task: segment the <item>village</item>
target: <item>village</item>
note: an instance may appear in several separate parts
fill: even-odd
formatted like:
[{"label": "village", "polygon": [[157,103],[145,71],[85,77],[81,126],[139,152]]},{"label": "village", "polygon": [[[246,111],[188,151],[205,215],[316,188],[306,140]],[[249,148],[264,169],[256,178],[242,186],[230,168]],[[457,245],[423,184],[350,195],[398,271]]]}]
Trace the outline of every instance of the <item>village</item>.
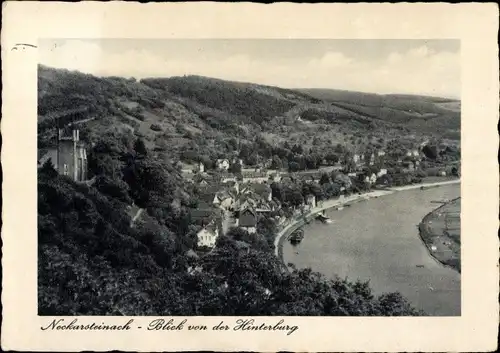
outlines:
[{"label": "village", "polygon": [[[361,193],[375,189],[419,183],[424,178],[458,177],[460,168],[459,161],[450,161],[437,167],[426,157],[421,147],[405,150],[403,157],[401,151],[396,155],[381,149],[367,153],[346,153],[335,163],[323,159],[320,168],[294,172],[284,169],[271,169],[271,160],[267,160],[256,166],[247,167],[237,155],[231,158],[215,160],[215,168],[208,170],[202,162],[188,168],[181,168],[181,174],[187,183],[193,183],[199,191],[200,199],[196,207],[190,210],[190,223],[197,227],[197,250],[201,251],[213,249],[216,245],[219,236],[227,234],[231,228],[239,228],[251,234],[257,233],[259,220],[265,218],[272,221],[278,230],[323,202],[355,193]],[[59,174],[69,176],[75,181],[92,185],[93,179],[87,177],[87,149],[80,137],[79,131],[76,125],[69,125],[73,127],[58,130],[58,146],[41,152],[38,161],[39,169],[47,160],[51,160]],[[131,226],[139,217],[143,210],[133,207]],[[275,195],[280,186],[287,186],[289,191]]]},{"label": "village", "polygon": [[[191,221],[200,228],[197,235],[199,249],[212,249],[216,244],[217,239],[221,234],[225,234],[233,227],[238,227],[252,234],[256,233],[259,220],[263,218],[270,218],[279,229],[332,197],[337,198],[352,194],[375,189],[383,189],[394,184],[398,186],[421,182],[423,176],[430,178],[457,177],[459,172],[459,164],[451,163],[444,167],[428,168],[424,175],[417,174],[421,161],[427,159],[420,149],[407,150],[404,157],[392,158],[383,150],[365,154],[355,153],[334,165],[327,165],[326,161],[320,169],[295,172],[269,169],[270,160],[254,168],[245,168],[241,159],[218,159],[215,164],[217,169],[207,171],[202,162],[192,169],[183,169],[182,174],[188,181],[197,185],[201,191],[202,199],[198,205],[191,213]],[[273,185],[310,185],[309,191],[302,190],[303,196],[300,203],[296,203],[292,206],[285,203],[273,194]],[[330,181],[339,187],[329,198],[319,187]],[[237,173],[229,172],[236,169]]]}]

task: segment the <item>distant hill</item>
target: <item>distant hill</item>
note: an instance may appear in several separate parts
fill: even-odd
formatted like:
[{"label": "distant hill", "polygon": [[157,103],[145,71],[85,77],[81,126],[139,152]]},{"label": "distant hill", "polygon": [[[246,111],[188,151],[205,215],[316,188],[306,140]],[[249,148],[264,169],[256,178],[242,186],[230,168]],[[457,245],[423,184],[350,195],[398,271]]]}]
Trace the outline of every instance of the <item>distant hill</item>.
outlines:
[{"label": "distant hill", "polygon": [[54,141],[54,128],[58,113],[79,107],[86,107],[87,112],[76,119],[82,121],[82,136],[91,142],[99,141],[99,135],[109,132],[143,137],[147,146],[166,158],[189,160],[196,154],[204,154],[209,158],[219,158],[233,152],[247,144],[253,149],[256,139],[263,141],[262,151],[257,151],[261,158],[270,158],[274,152],[269,150],[274,146],[286,143],[297,144],[309,148],[325,149],[332,145],[340,144],[350,148],[362,148],[372,145],[383,147],[387,141],[408,136],[418,143],[432,137],[458,140],[460,136],[460,119],[459,102],[441,98],[401,95],[381,95],[344,91],[316,89],[302,90],[293,90],[250,83],[233,82],[199,76],[190,76],[136,80],[117,77],[98,77],[83,73],[40,66],[38,80],[39,143],[43,146]]},{"label": "distant hill", "polygon": [[460,101],[447,98],[411,95],[399,95],[395,94],[385,95],[347,91],[326,89],[303,89],[302,91],[318,99],[330,102],[334,106],[341,107],[372,118],[404,125],[411,130],[426,132],[437,132],[449,138],[459,138],[460,134]]}]

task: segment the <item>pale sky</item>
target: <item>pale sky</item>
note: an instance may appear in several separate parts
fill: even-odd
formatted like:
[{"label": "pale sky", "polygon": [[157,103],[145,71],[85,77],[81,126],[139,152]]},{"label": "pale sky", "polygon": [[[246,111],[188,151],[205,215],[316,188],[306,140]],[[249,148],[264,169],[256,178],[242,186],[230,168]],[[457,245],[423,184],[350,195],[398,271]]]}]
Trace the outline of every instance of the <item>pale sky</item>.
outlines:
[{"label": "pale sky", "polygon": [[75,70],[100,76],[116,76],[141,78],[198,75],[291,88],[328,88],[379,93],[419,94],[460,98],[460,42],[456,40],[376,40],[248,39],[172,39],[167,40],[109,39],[94,40],[78,39],[46,39],[39,42],[39,62],[44,65]]}]

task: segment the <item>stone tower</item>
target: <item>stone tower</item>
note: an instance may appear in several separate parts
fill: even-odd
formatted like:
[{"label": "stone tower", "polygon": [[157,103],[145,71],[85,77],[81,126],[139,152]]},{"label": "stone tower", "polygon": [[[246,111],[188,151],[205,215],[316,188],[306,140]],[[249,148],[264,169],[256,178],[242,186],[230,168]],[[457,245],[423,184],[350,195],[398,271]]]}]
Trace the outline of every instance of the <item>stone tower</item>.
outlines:
[{"label": "stone tower", "polygon": [[62,175],[67,175],[76,181],[85,181],[87,178],[87,159],[86,148],[79,138],[79,130],[71,128],[71,133],[66,132],[64,129],[59,129],[58,133],[57,156],[57,171]]}]

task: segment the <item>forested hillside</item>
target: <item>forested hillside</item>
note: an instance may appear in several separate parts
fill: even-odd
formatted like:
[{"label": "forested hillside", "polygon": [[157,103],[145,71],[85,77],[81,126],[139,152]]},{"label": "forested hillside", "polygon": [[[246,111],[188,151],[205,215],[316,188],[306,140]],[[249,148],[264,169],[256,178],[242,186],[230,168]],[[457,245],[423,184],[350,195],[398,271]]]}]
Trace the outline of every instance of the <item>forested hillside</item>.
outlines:
[{"label": "forested hillside", "polygon": [[[320,89],[306,89],[301,91],[328,102],[335,106],[347,109],[353,112],[361,114],[373,119],[381,120],[398,124],[403,124],[411,131],[418,131],[426,133],[437,133],[444,137],[455,139],[460,139],[460,116],[459,101],[453,99],[423,96],[401,95],[383,95],[336,90]],[[453,109],[458,105],[458,109]]]},{"label": "forested hillside", "polygon": [[[38,265],[39,275],[38,302],[40,315],[419,315],[399,294],[373,295],[367,283],[352,283],[345,280],[327,280],[308,270],[288,272],[270,250],[264,250],[259,241],[260,235],[243,238],[249,246],[241,247],[242,241],[232,237],[219,237],[216,250],[202,258],[189,256],[187,251],[195,245],[186,205],[196,202],[195,191],[185,189],[179,179],[178,173],[148,158],[147,151],[138,145],[124,154],[109,149],[106,159],[94,161],[93,169],[98,176],[94,186],[75,183],[65,176],[59,176],[48,162],[40,169],[38,179]],[[148,212],[134,228],[130,224],[129,206],[133,199]],[[123,157],[128,153],[128,159],[124,164]]]},{"label": "forested hillside", "polygon": [[287,146],[300,145],[311,154],[330,151],[332,145],[340,144],[349,149],[383,148],[393,140],[400,140],[409,137],[417,144],[430,138],[443,139],[455,139],[459,137],[460,113],[446,108],[425,98],[402,96],[383,96],[351,93],[332,97],[319,94],[316,90],[307,93],[260,85],[231,82],[197,76],[145,79],[141,81],[112,77],[102,78],[80,73],[53,69],[41,66],[39,70],[39,117],[40,143],[41,147],[54,142],[54,113],[81,106],[89,108],[87,116],[95,119],[82,126],[82,133],[88,142],[97,142],[102,134],[110,131],[125,135],[129,134],[143,138],[147,147],[153,150],[157,158],[192,163],[202,161],[210,165],[210,160],[227,157],[237,152],[247,165],[278,156],[284,164],[290,162],[282,157],[292,151]]}]

